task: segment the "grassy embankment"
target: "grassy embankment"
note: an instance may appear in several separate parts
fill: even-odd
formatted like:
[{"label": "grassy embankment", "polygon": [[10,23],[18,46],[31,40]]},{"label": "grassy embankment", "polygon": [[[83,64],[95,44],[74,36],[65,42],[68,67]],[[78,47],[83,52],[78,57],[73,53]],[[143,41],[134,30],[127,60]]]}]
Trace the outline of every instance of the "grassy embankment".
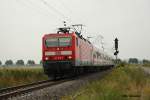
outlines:
[{"label": "grassy embankment", "polygon": [[115,68],[113,71],[102,79],[94,82],[89,83],[87,86],[85,86],[76,92],[69,96],[63,97],[63,100],[150,100],[150,75],[145,74],[143,70],[134,66],[125,66],[123,67]]},{"label": "grassy embankment", "polygon": [[46,75],[44,75],[42,67],[1,67],[0,70],[0,88],[4,88],[7,87],[20,85],[34,82],[42,80],[48,79]]}]

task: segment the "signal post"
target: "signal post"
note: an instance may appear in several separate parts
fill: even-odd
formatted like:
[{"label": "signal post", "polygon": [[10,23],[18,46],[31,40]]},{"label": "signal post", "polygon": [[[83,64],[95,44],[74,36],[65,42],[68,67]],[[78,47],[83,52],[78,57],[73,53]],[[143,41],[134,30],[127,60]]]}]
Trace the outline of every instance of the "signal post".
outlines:
[{"label": "signal post", "polygon": [[116,57],[116,64],[118,59],[117,57],[118,53],[119,53],[118,46],[118,38],[115,38],[114,42],[115,40],[115,50],[114,54]]}]

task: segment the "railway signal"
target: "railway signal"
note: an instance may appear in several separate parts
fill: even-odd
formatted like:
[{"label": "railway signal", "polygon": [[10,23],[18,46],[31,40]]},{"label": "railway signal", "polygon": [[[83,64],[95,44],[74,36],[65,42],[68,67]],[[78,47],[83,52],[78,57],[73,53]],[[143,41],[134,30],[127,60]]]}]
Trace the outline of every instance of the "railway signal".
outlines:
[{"label": "railway signal", "polygon": [[66,26],[66,21],[63,21],[64,25],[65,28]]},{"label": "railway signal", "polygon": [[115,49],[117,52],[118,48],[118,40],[119,39],[115,38]]},{"label": "railway signal", "polygon": [[114,54],[116,57],[116,64],[117,62],[117,56],[119,52],[118,47],[118,38],[115,38],[114,42],[115,40],[115,50]]}]

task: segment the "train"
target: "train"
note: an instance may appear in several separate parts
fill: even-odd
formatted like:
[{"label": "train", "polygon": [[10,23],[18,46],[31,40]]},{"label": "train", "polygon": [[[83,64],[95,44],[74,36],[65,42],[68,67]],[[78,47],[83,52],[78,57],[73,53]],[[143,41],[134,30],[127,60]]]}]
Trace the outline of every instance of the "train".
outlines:
[{"label": "train", "polygon": [[95,47],[89,40],[84,38],[81,34],[82,33],[72,30],[74,31],[70,31],[71,28],[65,27],[61,28],[60,27],[56,33],[45,34],[42,39],[42,58],[44,73],[50,77],[57,78],[55,77],[60,77],[66,75],[75,75],[79,73],[84,73],[96,71],[113,67],[114,65],[112,57],[111,57],[101,50]]}]

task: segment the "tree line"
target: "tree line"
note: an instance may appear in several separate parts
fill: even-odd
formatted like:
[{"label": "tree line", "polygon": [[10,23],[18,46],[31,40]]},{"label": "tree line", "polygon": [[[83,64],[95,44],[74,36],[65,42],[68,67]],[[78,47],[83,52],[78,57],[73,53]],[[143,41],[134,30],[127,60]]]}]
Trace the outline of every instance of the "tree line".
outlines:
[{"label": "tree line", "polygon": [[[8,65],[6,66],[13,65],[35,65],[36,64],[34,60],[28,60],[26,64],[25,64],[24,60],[21,59],[16,61],[15,63],[10,59],[11,60],[6,60],[4,64],[3,65]],[[132,64],[150,64],[150,60],[146,59],[143,59],[142,61],[136,58],[129,58],[129,61],[128,59],[127,63]],[[118,62],[121,62],[121,59],[118,59]],[[38,63],[41,64],[42,64],[42,60]],[[2,62],[0,60],[0,65],[2,65]]]},{"label": "tree line", "polygon": [[118,63],[122,63],[135,64],[146,64],[150,65],[150,60],[146,59],[140,60],[137,58],[130,58],[127,60],[117,59],[117,61],[115,59],[113,60],[115,64],[116,62]]},{"label": "tree line", "polygon": [[140,60],[136,58],[129,58],[128,63],[131,64],[150,64],[150,60],[146,59]]},{"label": "tree line", "polygon": [[[6,60],[4,64],[3,65],[9,66],[12,65],[35,65],[36,64],[34,60],[28,60],[26,64],[25,64],[24,60],[20,59],[21,60],[17,60],[14,64],[13,60],[9,59],[11,60]],[[38,63],[41,64],[42,64],[42,60]],[[1,62],[0,60],[0,65],[2,65],[2,60]]]}]

